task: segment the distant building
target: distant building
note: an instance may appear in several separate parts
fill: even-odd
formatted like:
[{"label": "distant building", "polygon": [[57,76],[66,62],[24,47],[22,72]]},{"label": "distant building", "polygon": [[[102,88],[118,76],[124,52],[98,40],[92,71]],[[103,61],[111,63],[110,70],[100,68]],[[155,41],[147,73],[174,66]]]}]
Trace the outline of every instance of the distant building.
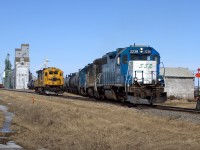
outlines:
[{"label": "distant building", "polygon": [[29,73],[30,67],[29,50],[29,44],[21,44],[21,49],[17,48],[16,50],[15,48],[15,68],[13,72],[13,76],[14,80],[13,78],[14,83],[13,84],[13,88],[18,89],[27,89],[28,87],[27,88],[27,84],[29,81]]},{"label": "distant building", "polygon": [[182,98],[193,99],[194,97],[194,74],[187,68],[180,68],[182,67],[174,68],[167,67],[165,68],[161,68],[160,71],[161,75],[164,75],[165,85],[165,92],[167,92],[167,96],[173,96],[177,98]]}]

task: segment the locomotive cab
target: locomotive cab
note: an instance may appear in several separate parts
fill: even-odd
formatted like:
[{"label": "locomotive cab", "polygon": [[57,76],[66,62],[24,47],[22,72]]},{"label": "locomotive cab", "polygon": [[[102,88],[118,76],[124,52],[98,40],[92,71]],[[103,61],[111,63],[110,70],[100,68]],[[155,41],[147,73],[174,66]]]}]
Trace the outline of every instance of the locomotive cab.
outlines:
[{"label": "locomotive cab", "polygon": [[149,103],[151,104],[154,102],[162,102],[166,100],[166,95],[165,98],[160,98],[165,95],[164,89],[163,78],[160,77],[160,56],[158,52],[154,49],[152,47],[144,46],[130,46],[120,54],[119,55],[120,59],[118,60],[122,61],[119,63],[121,71],[121,74],[123,74],[125,78],[124,85],[125,83],[126,100],[131,101],[137,99],[148,99]]}]

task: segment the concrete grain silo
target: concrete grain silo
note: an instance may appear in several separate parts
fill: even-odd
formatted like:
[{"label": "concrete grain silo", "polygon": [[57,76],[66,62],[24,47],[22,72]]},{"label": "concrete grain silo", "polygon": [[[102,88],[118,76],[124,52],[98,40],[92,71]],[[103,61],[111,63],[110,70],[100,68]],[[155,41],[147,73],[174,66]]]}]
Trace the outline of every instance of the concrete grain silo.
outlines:
[{"label": "concrete grain silo", "polygon": [[17,89],[28,89],[27,84],[29,80],[29,71],[30,67],[29,50],[29,44],[21,44],[21,49],[17,48],[16,50],[15,48],[15,66],[13,80],[15,81],[14,84],[14,88]]}]

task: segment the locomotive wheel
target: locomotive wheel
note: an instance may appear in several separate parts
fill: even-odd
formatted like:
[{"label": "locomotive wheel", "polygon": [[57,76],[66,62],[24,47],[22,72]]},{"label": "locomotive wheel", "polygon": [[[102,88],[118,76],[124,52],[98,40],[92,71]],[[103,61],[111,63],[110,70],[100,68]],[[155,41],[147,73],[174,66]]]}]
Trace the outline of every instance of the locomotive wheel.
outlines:
[{"label": "locomotive wheel", "polygon": [[92,88],[90,88],[89,87],[88,92],[89,97],[93,97],[94,96],[94,92]]},{"label": "locomotive wheel", "polygon": [[105,93],[103,87],[100,91],[100,95],[99,93],[100,97],[100,99],[103,100],[107,99],[106,98]]},{"label": "locomotive wheel", "polygon": [[101,96],[100,94],[100,99],[103,100],[107,99],[106,98],[106,97],[103,93]]},{"label": "locomotive wheel", "polygon": [[100,96],[98,92],[94,91],[94,96],[96,99],[100,99]]},{"label": "locomotive wheel", "polygon": [[149,100],[149,104],[152,105],[153,105],[153,96],[151,96]]},{"label": "locomotive wheel", "polygon": [[35,92],[38,93],[38,89],[36,88],[35,87]]}]

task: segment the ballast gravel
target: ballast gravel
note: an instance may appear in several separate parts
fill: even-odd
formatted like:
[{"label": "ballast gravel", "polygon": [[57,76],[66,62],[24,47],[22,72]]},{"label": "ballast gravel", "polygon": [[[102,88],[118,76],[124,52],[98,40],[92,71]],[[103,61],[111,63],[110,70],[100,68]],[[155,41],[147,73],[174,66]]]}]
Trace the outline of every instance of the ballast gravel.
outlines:
[{"label": "ballast gravel", "polygon": [[139,113],[141,113],[153,115],[158,116],[163,118],[163,117],[170,120],[176,120],[185,121],[197,124],[200,124],[200,114],[195,114],[184,112],[170,111],[166,110],[152,109],[138,109],[136,108]]}]

